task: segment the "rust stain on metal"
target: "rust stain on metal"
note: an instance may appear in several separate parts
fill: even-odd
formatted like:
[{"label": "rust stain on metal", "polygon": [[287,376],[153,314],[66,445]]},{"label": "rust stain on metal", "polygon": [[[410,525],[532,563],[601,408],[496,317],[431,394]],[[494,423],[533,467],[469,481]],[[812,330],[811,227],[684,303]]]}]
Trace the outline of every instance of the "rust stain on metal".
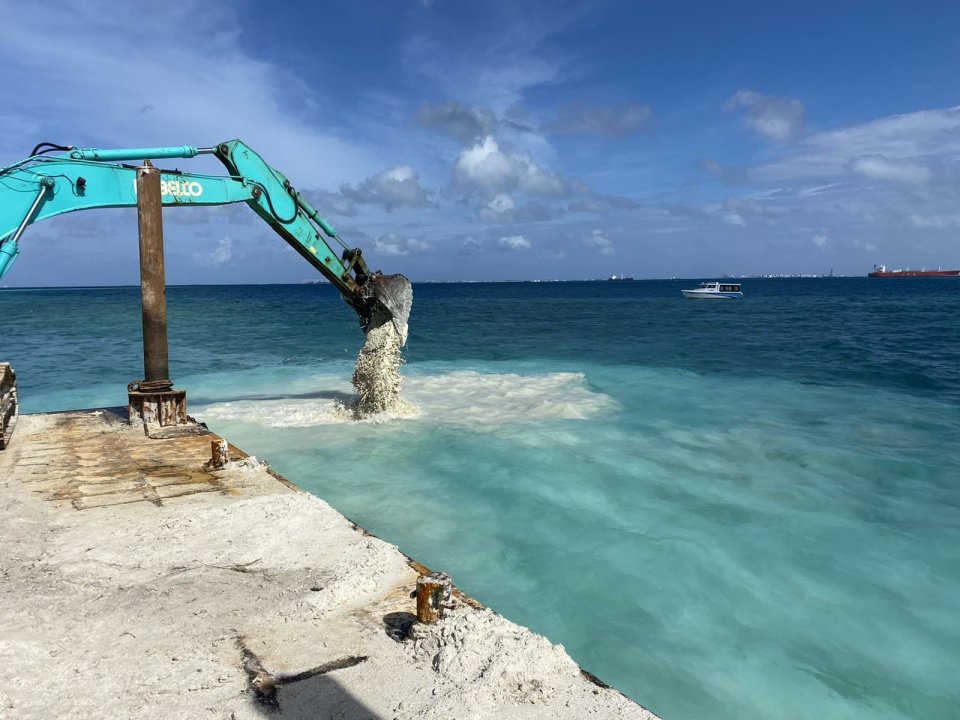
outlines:
[{"label": "rust stain on metal", "polygon": [[205,469],[222,469],[229,463],[229,445],[225,439],[215,439],[211,441],[211,458],[204,466]]},{"label": "rust stain on metal", "polygon": [[19,408],[16,384],[16,377],[12,367],[9,363],[0,363],[0,450],[4,450],[8,445],[19,414]]},{"label": "rust stain on metal", "polygon": [[160,381],[139,381],[128,384],[128,417],[131,422],[141,420],[146,423],[154,423],[163,427],[187,425],[189,421],[186,409],[186,390],[174,389],[170,380]]},{"label": "rust stain on metal", "polygon": [[421,576],[416,582],[416,610],[417,620],[422,623],[433,623],[444,617],[445,610],[452,607],[452,583],[448,574],[441,572],[435,572],[428,575]]}]

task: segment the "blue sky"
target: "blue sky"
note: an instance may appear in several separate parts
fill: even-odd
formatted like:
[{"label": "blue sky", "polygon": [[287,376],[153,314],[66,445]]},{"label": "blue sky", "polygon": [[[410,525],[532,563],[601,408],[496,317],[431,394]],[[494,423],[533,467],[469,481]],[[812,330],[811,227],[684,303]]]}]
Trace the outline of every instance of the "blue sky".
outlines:
[{"label": "blue sky", "polygon": [[[0,166],[20,160],[40,141],[95,147],[207,145],[239,136],[291,179],[352,244],[362,246],[372,266],[420,280],[578,279],[626,273],[639,277],[708,277],[724,273],[865,272],[879,261],[891,266],[960,266],[960,71],[960,3],[883,2],[477,2],[445,0],[340,1],[318,3],[182,2],[149,5],[117,1],[20,3],[4,0],[0,39]],[[169,283],[302,282],[319,276],[246,207],[172,209],[164,213]],[[23,238],[20,260],[3,282],[15,286],[137,284],[136,212],[112,210],[74,214],[36,224]],[[203,159],[171,162],[182,170],[220,172],[220,166]]]}]

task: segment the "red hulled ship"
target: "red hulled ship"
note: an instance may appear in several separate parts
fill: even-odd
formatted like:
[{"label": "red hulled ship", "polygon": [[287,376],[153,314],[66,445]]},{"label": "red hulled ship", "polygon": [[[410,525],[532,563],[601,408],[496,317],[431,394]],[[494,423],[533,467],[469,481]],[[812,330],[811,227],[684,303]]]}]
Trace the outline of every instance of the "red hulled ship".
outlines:
[{"label": "red hulled ship", "polygon": [[922,269],[918,270],[907,269],[887,270],[886,266],[882,265],[875,265],[873,271],[868,273],[868,277],[875,278],[895,278],[893,277],[908,278],[937,277],[960,277],[960,269],[946,270],[939,269],[935,270]]}]

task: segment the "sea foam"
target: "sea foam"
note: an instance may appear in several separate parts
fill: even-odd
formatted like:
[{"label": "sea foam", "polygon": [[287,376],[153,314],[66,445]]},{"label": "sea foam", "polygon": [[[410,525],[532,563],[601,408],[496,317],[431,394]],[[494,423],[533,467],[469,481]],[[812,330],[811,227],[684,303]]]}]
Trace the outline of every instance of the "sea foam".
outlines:
[{"label": "sea foam", "polygon": [[[487,373],[463,370],[444,373],[411,375],[404,378],[404,393],[407,403],[399,413],[389,410],[371,415],[369,421],[378,421],[407,419],[429,424],[482,427],[494,427],[511,423],[556,419],[583,420],[614,410],[618,405],[611,397],[590,388],[584,374],[566,372],[531,375],[512,373]],[[268,399],[251,398],[212,404],[197,412],[204,421],[237,421],[272,427],[305,427],[355,422],[350,402],[337,398],[348,397],[342,378],[321,375],[315,379],[317,397],[307,398],[272,396]]]}]

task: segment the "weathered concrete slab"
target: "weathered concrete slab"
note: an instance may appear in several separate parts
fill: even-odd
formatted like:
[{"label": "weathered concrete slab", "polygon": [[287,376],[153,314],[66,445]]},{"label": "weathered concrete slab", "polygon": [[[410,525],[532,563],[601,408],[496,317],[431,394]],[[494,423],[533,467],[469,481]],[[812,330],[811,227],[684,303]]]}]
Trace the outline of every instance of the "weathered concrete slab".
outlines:
[{"label": "weathered concrete slab", "polygon": [[[589,682],[560,648],[486,610],[463,603],[437,625],[413,625],[416,567],[395,548],[363,532],[319,499],[302,492],[250,459],[210,473],[202,468],[210,453],[210,433],[151,441],[113,410],[22,416],[16,439],[0,456],[0,650],[5,681],[0,686],[0,718],[260,718],[270,715],[301,718],[583,718],[652,718],[650,714],[616,692]],[[231,458],[247,458],[241,450],[231,447]]]}]

